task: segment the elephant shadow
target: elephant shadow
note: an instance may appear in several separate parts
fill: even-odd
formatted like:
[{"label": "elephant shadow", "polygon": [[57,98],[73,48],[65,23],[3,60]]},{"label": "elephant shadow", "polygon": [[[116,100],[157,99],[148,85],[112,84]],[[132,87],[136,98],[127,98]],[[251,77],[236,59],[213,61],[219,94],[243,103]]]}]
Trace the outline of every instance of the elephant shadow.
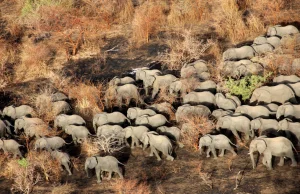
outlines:
[{"label": "elephant shadow", "polygon": [[[215,135],[222,134],[226,136],[232,143],[236,145],[237,143],[237,139],[234,135],[231,130],[225,129],[221,128],[223,129],[220,129],[220,131],[215,130],[217,129],[212,130],[212,132],[208,134]],[[243,133],[238,131],[237,131],[237,133],[238,133],[241,138]]]},{"label": "elephant shadow", "polygon": [[117,158],[119,162],[123,163],[119,165],[119,166],[122,170],[122,174],[125,175],[126,171],[126,169],[124,165],[121,165],[123,164],[127,164],[127,163],[130,158],[130,156],[132,156],[131,148],[127,146],[123,147],[119,152],[115,152],[111,155]]}]

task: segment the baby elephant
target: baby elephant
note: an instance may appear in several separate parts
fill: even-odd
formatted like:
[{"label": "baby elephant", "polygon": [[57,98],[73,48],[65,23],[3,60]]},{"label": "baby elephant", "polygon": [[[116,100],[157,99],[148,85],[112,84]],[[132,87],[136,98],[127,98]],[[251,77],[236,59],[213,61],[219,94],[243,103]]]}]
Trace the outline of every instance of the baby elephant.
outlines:
[{"label": "baby elephant", "polygon": [[5,153],[9,152],[14,154],[14,157],[15,159],[18,154],[21,157],[23,157],[19,149],[22,145],[21,145],[14,140],[13,139],[5,140],[1,140],[0,138],[0,149],[3,149],[4,153]]},{"label": "baby elephant", "polygon": [[117,172],[121,179],[123,179],[123,176],[119,168],[118,164],[120,164],[125,165],[121,163],[114,157],[112,156],[98,157],[100,156],[92,156],[94,157],[89,157],[86,159],[85,166],[85,170],[87,174],[87,178],[88,176],[89,178],[88,169],[92,169],[95,168],[95,170],[97,178],[97,183],[100,183],[102,178],[101,173],[102,171],[106,171],[109,172],[109,176],[108,178],[110,181],[112,174],[112,172]]},{"label": "baby elephant", "polygon": [[75,146],[78,143],[82,143],[82,141],[86,140],[88,137],[88,135],[91,135],[87,128],[84,126],[83,126],[70,125],[66,127],[65,130],[66,133],[72,136],[72,141],[73,139]]},{"label": "baby elephant", "polygon": [[229,138],[224,135],[221,134],[217,135],[212,135],[208,134],[200,138],[199,142],[199,146],[200,154],[202,154],[202,148],[203,146],[207,146],[208,147],[207,152],[207,157],[210,157],[211,150],[215,159],[217,158],[216,153],[216,149],[222,149],[221,154],[218,155],[221,157],[225,156],[224,155],[225,149],[231,151],[235,157],[235,155],[237,155],[234,149],[231,145],[232,145],[236,146],[229,140]]},{"label": "baby elephant", "polygon": [[43,137],[45,138],[40,138],[36,140],[35,145],[35,146],[34,150],[41,149],[45,149],[43,148],[47,149],[50,153],[51,150],[55,150],[60,148],[62,147],[67,143],[60,137],[55,136],[53,137],[47,138]]},{"label": "baby elephant", "polygon": [[[60,167],[63,166],[64,166],[67,171],[68,171],[69,175],[72,175],[72,173],[71,173],[69,165],[71,164],[70,158],[68,154],[66,153],[55,150],[56,151],[52,151],[51,154],[51,156],[55,159],[60,163]],[[63,168],[60,169],[63,171]]]}]

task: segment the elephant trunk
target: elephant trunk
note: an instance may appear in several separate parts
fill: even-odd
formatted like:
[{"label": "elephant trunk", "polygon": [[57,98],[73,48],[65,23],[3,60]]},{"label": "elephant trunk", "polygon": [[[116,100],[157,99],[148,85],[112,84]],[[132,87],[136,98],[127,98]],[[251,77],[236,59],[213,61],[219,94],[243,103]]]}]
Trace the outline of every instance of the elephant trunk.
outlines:
[{"label": "elephant trunk", "polygon": [[253,152],[250,151],[250,157],[252,162],[253,168],[254,170],[256,168],[256,164],[254,160]]}]

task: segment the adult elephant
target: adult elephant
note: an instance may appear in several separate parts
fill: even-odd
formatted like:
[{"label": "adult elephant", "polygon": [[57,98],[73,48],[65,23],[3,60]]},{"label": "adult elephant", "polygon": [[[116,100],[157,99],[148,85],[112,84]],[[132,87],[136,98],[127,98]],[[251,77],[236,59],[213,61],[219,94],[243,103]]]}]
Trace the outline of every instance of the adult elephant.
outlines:
[{"label": "adult elephant", "polygon": [[232,115],[233,113],[233,111],[220,109],[217,109],[212,112],[212,116],[213,116],[217,119],[218,119],[224,116],[228,115]]},{"label": "adult elephant", "polygon": [[38,118],[30,118],[23,116],[23,117],[16,119],[14,125],[15,130],[14,131],[17,135],[19,132],[19,130],[24,129],[24,131],[28,128],[33,125],[42,125],[46,126],[46,123],[42,120]]},{"label": "adult elephant", "polygon": [[16,156],[20,156],[22,159],[23,157],[19,149],[19,147],[23,146],[24,148],[24,146],[19,144],[19,143],[12,139],[4,140],[0,139],[0,149],[3,149],[4,153],[5,153],[9,152],[14,154],[14,158],[16,158]]},{"label": "adult elephant", "polygon": [[218,93],[215,95],[216,105],[220,108],[226,110],[235,110],[237,107],[238,106],[234,100],[230,98],[226,98],[222,93]]},{"label": "adult elephant", "polygon": [[267,107],[263,106],[255,106],[243,105],[236,108],[235,113],[239,113],[247,116],[253,118],[251,119],[260,118],[269,118],[272,113]]},{"label": "adult elephant", "polygon": [[280,46],[281,42],[280,41],[281,39],[280,38],[275,36],[271,37],[259,36],[260,37],[256,37],[253,42],[254,46],[255,45],[270,44],[271,45],[275,48],[278,48],[276,47]]},{"label": "adult elephant", "polygon": [[[60,165],[61,166],[59,167],[64,166],[67,171],[68,171],[69,175],[72,175],[70,168],[71,161],[69,155],[66,153],[55,150],[53,151],[51,151],[51,155],[54,159],[58,160],[57,161]],[[63,171],[63,168],[60,169]]]},{"label": "adult elephant", "polygon": [[179,122],[185,121],[187,119],[194,116],[195,117],[207,117],[212,114],[208,107],[202,105],[192,106],[189,104],[184,104],[186,105],[179,106],[177,109],[176,114],[175,112],[176,121]]},{"label": "adult elephant", "polygon": [[138,89],[135,85],[131,84],[124,84],[126,85],[118,86],[113,86],[108,88],[105,93],[105,103],[106,107],[109,107],[114,104],[113,103],[115,100],[117,106],[120,107],[122,106],[122,101],[125,100],[127,105],[129,104],[131,100],[133,100],[137,103],[135,104],[142,103],[143,103],[143,100],[142,100],[138,91]]},{"label": "adult elephant", "polygon": [[259,130],[259,135],[261,135],[263,131],[270,129],[278,130],[279,129],[278,125],[278,121],[274,119],[267,119],[257,118],[255,119],[250,122],[252,132],[253,131]]},{"label": "adult elephant", "polygon": [[300,118],[300,105],[295,105],[285,104],[287,105],[283,105],[279,106],[279,107],[276,113],[276,118],[279,119],[283,116],[284,118],[297,119],[299,120]]},{"label": "adult elephant", "polygon": [[202,82],[197,83],[195,87],[194,86],[194,91],[200,92],[207,91],[211,92],[212,93],[216,93],[216,90],[217,86],[215,82],[211,80],[207,80]]},{"label": "adult elephant", "polygon": [[149,127],[157,128],[157,127],[165,125],[168,121],[164,115],[160,114],[157,114],[152,116],[144,115],[139,117],[135,120],[135,124],[138,125],[151,126]]},{"label": "adult elephant", "polygon": [[292,89],[294,92],[296,97],[300,98],[300,82],[296,82],[298,83],[288,83],[287,85],[292,88]]},{"label": "adult elephant", "polygon": [[173,75],[169,74],[165,74],[167,75],[155,76],[149,76],[147,80],[149,83],[153,83],[152,85],[153,89],[152,94],[152,99],[154,99],[154,98],[159,91],[159,90],[164,88],[165,89],[169,89],[170,84],[175,81],[179,79]]},{"label": "adult elephant", "polygon": [[135,80],[134,79],[130,77],[126,77],[120,78],[117,76],[115,76],[109,83],[108,85],[111,86],[118,86],[128,84],[134,84],[135,82]]},{"label": "adult elephant", "polygon": [[234,149],[231,145],[237,146],[229,140],[229,138],[222,134],[217,135],[213,135],[207,134],[202,137],[201,137],[199,141],[199,145],[200,155],[202,154],[202,147],[208,147],[207,152],[207,157],[210,157],[210,152],[212,152],[215,159],[217,158],[216,149],[218,149],[222,150],[219,156],[222,157],[224,156],[225,150],[230,150],[235,157],[237,155]]},{"label": "adult elephant", "polygon": [[2,138],[6,137],[10,135],[12,135],[10,128],[11,124],[7,121],[5,120],[1,120],[0,118],[0,138]]},{"label": "adult elephant", "polygon": [[150,109],[142,109],[138,107],[132,107],[134,108],[129,108],[127,111],[127,117],[132,120],[143,115],[147,115],[152,116],[156,114],[157,114],[154,110]]},{"label": "adult elephant", "polygon": [[53,115],[66,114],[71,113],[72,108],[68,102],[64,101],[56,101],[52,103],[52,111]]},{"label": "adult elephant", "polygon": [[150,87],[152,87],[153,82],[150,82],[152,81],[147,79],[151,76],[157,76],[162,75],[161,71],[157,70],[158,69],[153,69],[151,70],[147,68],[140,68],[142,69],[137,69],[136,72],[136,81],[141,80],[143,81],[143,85],[145,90],[146,95],[148,95],[149,86]]},{"label": "adult elephant", "polygon": [[7,116],[14,120],[23,116],[34,116],[35,114],[35,112],[32,107],[31,107],[27,105],[23,105],[16,107],[12,105],[4,108],[2,114],[3,117]]},{"label": "adult elephant", "polygon": [[120,112],[106,113],[108,112],[104,112],[94,115],[93,120],[93,127],[96,132],[98,130],[96,129],[100,126],[107,124],[114,124],[119,125],[123,124],[127,121],[129,124],[131,123],[129,119],[123,114]]},{"label": "adult elephant", "polygon": [[216,125],[216,130],[218,130],[218,132],[221,128],[223,129],[227,129],[231,130],[234,135],[240,140],[242,140],[237,132],[243,132],[245,135],[245,139],[249,141],[249,137],[253,138],[254,136],[254,132],[255,131],[251,130],[250,124],[250,120],[247,117],[243,116],[238,116],[232,115],[234,116],[226,116],[219,118],[219,119]]},{"label": "adult elephant", "polygon": [[169,89],[169,93],[171,94],[178,95],[180,93],[181,96],[185,96],[187,92],[188,89],[187,84],[187,80],[178,80],[174,81],[170,84]]},{"label": "adult elephant", "polygon": [[265,43],[265,44],[256,45],[252,45],[253,49],[254,49],[256,54],[260,55],[268,52],[272,52],[274,49],[274,47],[270,44],[269,43]]},{"label": "adult elephant", "polygon": [[253,48],[250,46],[242,46],[244,47],[236,48],[230,48],[226,50],[223,54],[223,60],[225,61],[229,60],[231,61],[235,61],[245,59],[250,59],[255,56],[255,52]]},{"label": "adult elephant", "polygon": [[151,150],[149,156],[153,156],[154,153],[158,161],[162,160],[158,153],[157,150],[162,152],[167,158],[165,159],[172,161],[175,159],[171,156],[173,147],[170,141],[167,137],[163,135],[159,135],[155,132],[145,132],[142,137],[142,141],[144,145],[144,150],[149,143],[150,147]]},{"label": "adult elephant", "polygon": [[209,74],[207,65],[206,61],[202,60],[198,60],[192,63],[188,63],[184,64],[185,65],[181,68],[180,75],[181,73],[181,78],[186,78],[195,77],[200,78],[198,79],[205,81],[203,80],[207,80],[210,78],[210,74]]},{"label": "adult elephant", "polygon": [[64,130],[66,126],[71,125],[86,125],[86,123],[85,121],[81,116],[77,115],[71,115],[61,114],[57,116],[56,116],[54,120],[54,128],[58,128],[59,127],[63,129]]},{"label": "adult elephant", "polygon": [[87,140],[89,134],[90,135],[91,135],[88,129],[84,126],[69,125],[65,128],[65,132],[73,137],[72,138],[72,139],[75,145],[78,143],[83,143],[84,140]]},{"label": "adult elephant", "polygon": [[52,150],[56,150],[64,146],[67,143],[61,137],[55,136],[47,138],[45,137],[37,139],[35,142],[34,150],[41,149],[46,149],[50,152]]},{"label": "adult elephant", "polygon": [[251,97],[250,102],[250,103],[254,103],[254,102],[258,103],[262,102],[263,103],[269,103],[273,102],[283,104],[286,102],[290,102],[296,104],[297,104],[297,101],[295,97],[294,91],[288,86],[283,84],[278,84],[280,85],[272,86],[263,86],[259,88],[255,89]]},{"label": "adult elephant", "polygon": [[223,76],[227,77],[231,77],[237,79],[243,76],[252,75],[259,75],[263,74],[264,70],[263,66],[261,64],[253,62],[250,60],[241,60],[237,61],[224,61],[223,63],[223,67],[221,73]]},{"label": "adult elephant", "polygon": [[161,126],[156,129],[156,130],[160,135],[164,135],[168,137],[171,140],[175,141],[177,145],[181,148],[185,147],[184,146],[180,141],[181,134],[181,130],[177,127],[173,127]]},{"label": "adult elephant", "polygon": [[269,27],[267,31],[267,35],[270,36],[278,36],[282,37],[282,36],[291,34],[295,34],[299,33],[299,31],[295,26],[291,25],[283,26],[277,25],[275,26]]},{"label": "adult elephant", "polygon": [[279,120],[278,127],[281,130],[289,131],[294,134],[297,138],[298,139],[298,143],[300,143],[299,140],[300,142],[300,123],[298,122],[291,122],[291,121],[287,119],[284,119],[280,121]]},{"label": "adult elephant", "polygon": [[97,178],[97,183],[100,183],[102,178],[101,173],[103,171],[107,171],[109,176],[108,177],[109,181],[111,179],[112,173],[112,172],[116,172],[120,177],[122,180],[123,178],[123,176],[119,168],[118,164],[120,164],[125,165],[121,163],[113,156],[107,156],[103,157],[97,156],[93,156],[91,157],[86,158],[85,165],[85,170],[88,178],[89,176],[88,169],[95,169],[96,174]]},{"label": "adult elephant", "polygon": [[300,78],[298,76],[294,75],[284,76],[286,75],[281,75],[273,78],[273,82],[279,84],[294,83],[299,82],[300,80]]},{"label": "adult elephant", "polygon": [[280,161],[277,165],[282,166],[284,165],[284,157],[289,157],[292,161],[292,165],[290,166],[294,166],[298,165],[294,157],[293,148],[295,149],[291,141],[284,137],[268,138],[267,139],[264,135],[251,141],[249,150],[250,156],[252,162],[253,168],[254,170],[256,167],[256,162],[255,164],[253,153],[257,151],[261,154],[265,155],[264,156],[263,160],[263,164],[268,167],[269,170],[273,169],[272,168],[272,156],[276,156],[280,157]]},{"label": "adult elephant", "polygon": [[202,105],[208,106],[209,107],[213,107],[213,109],[216,105],[216,100],[214,94],[210,93],[212,92],[205,91],[203,92],[191,92],[184,96],[183,99],[183,104]]},{"label": "adult elephant", "polygon": [[142,141],[142,137],[145,132],[149,132],[149,129],[147,127],[143,126],[129,126],[125,128],[124,127],[126,143],[129,146],[127,139],[131,137],[131,148],[133,149],[135,146],[136,144],[136,147],[140,147],[140,145],[139,141]]}]

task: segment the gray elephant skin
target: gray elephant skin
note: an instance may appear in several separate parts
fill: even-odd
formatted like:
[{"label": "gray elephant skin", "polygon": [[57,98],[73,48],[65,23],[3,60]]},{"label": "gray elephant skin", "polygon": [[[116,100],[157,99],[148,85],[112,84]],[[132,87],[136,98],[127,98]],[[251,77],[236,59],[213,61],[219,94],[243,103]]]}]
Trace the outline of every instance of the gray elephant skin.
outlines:
[{"label": "gray elephant skin", "polygon": [[165,74],[167,75],[155,76],[149,76],[147,80],[149,81],[147,82],[153,83],[152,86],[153,90],[152,91],[152,100],[158,94],[159,90],[163,88],[168,89],[169,89],[170,84],[175,81],[179,79],[173,75],[169,74]]},{"label": "gray elephant skin", "polygon": [[256,167],[256,162],[255,164],[253,153],[257,151],[261,154],[265,155],[264,156],[263,160],[263,164],[268,167],[269,170],[273,169],[272,168],[272,156],[275,156],[280,157],[280,161],[277,165],[282,166],[284,165],[284,157],[289,157],[292,161],[292,165],[290,166],[294,166],[298,165],[294,157],[293,148],[295,149],[291,141],[284,137],[268,138],[262,136],[251,141],[250,146],[249,153],[250,151],[250,157],[252,162],[253,168],[254,170]]},{"label": "gray elephant skin", "polygon": [[19,144],[19,143],[12,139],[6,140],[4,140],[0,139],[0,149],[3,149],[4,153],[11,152],[9,153],[13,153],[15,159],[17,157],[15,156],[20,156],[22,159],[23,157],[19,149],[19,147],[23,146],[24,148],[24,146]]},{"label": "gray elephant skin", "polygon": [[[260,103],[258,102],[267,103],[275,102],[277,103],[284,104],[285,102],[289,102],[289,101],[295,104],[297,103],[294,92],[291,88],[286,85],[282,84],[280,84],[276,86],[263,86],[259,88],[255,89],[251,97],[250,102],[251,103],[255,102]],[[278,92],[279,90],[280,92],[280,93]]]},{"label": "gray elephant skin", "polygon": [[131,148],[133,149],[135,146],[136,144],[136,147],[140,147],[140,142],[138,141],[142,141],[143,134],[146,132],[149,132],[149,129],[147,127],[143,126],[131,126],[124,128],[125,132],[126,144],[129,145],[127,139],[131,137]]},{"label": "gray elephant skin", "polygon": [[162,152],[166,157],[167,160],[173,161],[175,159],[171,156],[172,152],[172,148],[173,149],[172,145],[170,141],[167,137],[163,135],[159,135],[155,132],[147,132],[143,134],[142,141],[144,145],[144,150],[149,143],[150,147],[150,155],[148,156],[152,157],[154,153],[158,161],[162,160],[158,153],[157,150]]},{"label": "gray elephant skin", "polygon": [[23,117],[16,119],[14,124],[15,130],[14,130],[17,135],[19,132],[19,130],[24,129],[25,132],[26,130],[26,129],[33,125],[46,125],[46,123],[42,120],[38,118],[32,118],[24,117],[23,115]]},{"label": "gray elephant skin", "polygon": [[50,137],[48,138],[44,137],[36,140],[34,150],[41,149],[47,149],[47,151],[56,150],[64,146],[67,143],[61,137],[53,136],[55,137]]},{"label": "gray elephant skin", "polygon": [[275,36],[271,37],[268,37],[260,36],[256,38],[255,38],[253,42],[253,44],[257,45],[268,44],[272,45],[274,48],[278,48],[276,47],[280,46],[281,42],[280,41],[281,39],[280,38]]},{"label": "gray elephant skin", "polygon": [[199,92],[208,91],[212,93],[215,93],[216,91],[217,86],[215,82],[211,80],[205,80],[207,81],[200,82],[197,84],[196,85],[194,89],[194,91]]},{"label": "gray elephant skin", "polygon": [[64,101],[55,101],[57,102],[53,102],[52,105],[52,112],[55,116],[61,114],[66,114],[71,113],[72,108],[68,102]]},{"label": "gray elephant skin", "polygon": [[217,93],[215,96],[216,104],[220,109],[229,110],[235,110],[237,107],[238,106],[234,100],[230,98],[226,98],[222,93]]},{"label": "gray elephant skin", "polygon": [[213,135],[207,134],[202,137],[201,137],[199,141],[199,145],[200,155],[202,154],[202,147],[206,146],[208,147],[207,152],[207,157],[210,157],[210,152],[212,152],[215,159],[217,158],[216,149],[220,149],[221,151],[220,155],[218,156],[223,157],[225,153],[225,150],[228,150],[233,153],[234,157],[235,156],[237,155],[234,149],[231,145],[232,145],[236,146],[229,140],[229,138],[224,135],[221,134],[217,135]]},{"label": "gray elephant skin", "polygon": [[285,118],[295,119],[299,120],[300,118],[300,105],[294,105],[286,104],[288,105],[283,105],[279,106],[279,107],[276,113],[276,118],[279,119],[283,116]]},{"label": "gray elephant skin", "polygon": [[73,137],[72,138],[72,139],[75,144],[79,143],[83,143],[83,141],[87,140],[88,136],[91,135],[91,134],[88,129],[84,126],[69,125],[65,128],[65,132]]},{"label": "gray elephant skin", "polygon": [[9,106],[4,108],[2,114],[3,118],[5,116],[7,116],[13,119],[14,120],[23,116],[34,116],[35,114],[35,112],[32,107],[31,107],[27,105],[22,105],[17,107],[13,106]]},{"label": "gray elephant skin", "polygon": [[122,101],[125,100],[127,105],[129,104],[131,100],[134,100],[136,104],[141,103],[143,103],[143,101],[140,96],[140,95],[136,86],[132,84],[124,84],[126,85],[118,86],[113,86],[107,89],[106,93],[105,94],[105,105],[106,107],[110,107],[112,106],[114,101],[116,101],[116,105],[119,107],[123,106],[122,105]]},{"label": "gray elephant skin", "polygon": [[217,119],[218,119],[224,116],[231,115],[233,114],[233,111],[220,109],[217,109],[212,112],[212,116],[213,116]]},{"label": "gray elephant skin", "polygon": [[159,126],[156,130],[160,135],[164,135],[168,137],[171,140],[175,142],[176,142],[177,145],[181,148],[185,147],[184,146],[180,141],[181,134],[181,130],[177,127],[172,126],[174,127],[161,126],[160,128]]},{"label": "gray elephant skin", "polygon": [[250,60],[241,60],[237,61],[224,61],[223,64],[222,72],[221,72],[223,76],[238,79],[243,76],[252,75],[262,75],[264,71],[264,69],[262,65],[258,63],[253,62]]},{"label": "gray elephant skin", "polygon": [[126,77],[120,78],[116,76],[117,77],[115,77],[109,82],[109,86],[114,86],[112,85],[118,86],[128,84],[134,84],[135,82],[135,80],[134,79],[130,77]]},{"label": "gray elephant skin", "polygon": [[223,59],[224,61],[229,60],[233,61],[238,60],[246,59],[250,59],[255,56],[255,52],[253,48],[250,46],[242,46],[244,47],[236,48],[231,48],[226,50],[223,54]]},{"label": "gray elephant skin", "polygon": [[56,115],[54,122],[54,128],[60,127],[61,128],[64,130],[66,126],[71,125],[86,125],[86,123],[82,117],[78,115],[71,115],[61,114],[57,116]]},{"label": "gray elephant skin", "polygon": [[210,77],[210,75],[208,71],[207,64],[204,60],[198,60],[192,63],[187,63],[182,67],[180,72],[181,78],[185,78],[196,77],[200,79],[201,80],[208,80]]},{"label": "gray elephant skin", "polygon": [[[70,168],[71,163],[69,155],[66,153],[55,150],[56,151],[51,151],[51,156],[59,162],[60,166],[64,166],[67,171],[68,171],[69,175],[72,175]],[[62,167],[61,170],[63,170]]]},{"label": "gray elephant skin", "polygon": [[263,106],[255,106],[243,105],[236,108],[235,113],[239,113],[249,117],[252,119],[259,118],[269,118],[270,116],[271,115],[276,113],[271,112],[267,107]]},{"label": "gray elephant skin", "polygon": [[245,134],[245,139],[249,141],[249,137],[254,137],[254,133],[251,129],[250,125],[250,121],[247,117],[243,116],[226,116],[219,118],[219,119],[216,125],[216,130],[218,130],[218,131],[222,128],[231,130],[235,137],[241,140],[241,139],[237,131],[242,132]]},{"label": "gray elephant skin", "polygon": [[95,131],[96,131],[98,127],[107,124],[114,124],[121,125],[125,123],[126,121],[130,124],[131,124],[130,120],[123,114],[120,112],[106,113],[108,112],[104,112],[94,115],[93,120],[93,127]]},{"label": "gray elephant skin", "polygon": [[254,45],[252,45],[252,47],[254,50],[257,56],[258,55],[264,54],[268,52],[272,52],[274,49],[274,48],[271,44],[267,43],[266,44]]},{"label": "gray elephant skin", "polygon": [[207,117],[212,114],[211,113],[210,109],[207,107],[202,105],[192,106],[188,104],[186,104],[177,108],[177,110],[175,114],[177,123],[178,122],[181,122],[189,118],[190,117]]},{"label": "gray elephant skin", "polygon": [[5,120],[1,120],[0,118],[0,136],[1,138],[6,137],[10,135],[12,135],[10,128],[11,124],[7,121]]},{"label": "gray elephant skin", "polygon": [[149,76],[157,76],[162,74],[161,71],[160,71],[156,69],[151,70],[143,68],[136,70],[136,81],[141,80],[143,81],[143,85],[145,90],[146,95],[148,95],[149,91],[148,91],[150,86],[151,88],[153,83],[154,82],[149,82],[152,80],[148,80]]},{"label": "gray elephant skin", "polygon": [[250,122],[251,128],[251,130],[255,131],[259,130],[259,135],[261,135],[263,131],[270,129],[278,130],[279,129],[278,125],[278,121],[274,119],[267,119],[257,118],[255,119]]},{"label": "gray elephant skin", "polygon": [[270,36],[279,36],[281,37],[285,35],[294,34],[299,33],[299,31],[295,26],[291,25],[286,26],[282,26],[276,25],[278,26],[269,27],[267,31],[267,35]]},{"label": "gray elephant skin", "polygon": [[168,121],[164,115],[160,114],[157,114],[153,116],[144,115],[139,117],[135,120],[135,124],[138,125],[150,126],[154,128],[165,125]]},{"label": "gray elephant skin", "polygon": [[169,89],[169,93],[173,95],[178,95],[180,93],[181,96],[185,96],[187,92],[188,88],[184,82],[183,80],[178,80],[174,81],[170,84]]},{"label": "gray elephant skin", "polygon": [[132,120],[143,115],[147,115],[152,116],[158,113],[156,113],[156,112],[150,109],[142,109],[138,107],[133,107],[135,108],[129,108],[127,111],[127,117]]},{"label": "gray elephant skin", "polygon": [[298,76],[294,75],[284,76],[285,75],[281,75],[273,78],[273,82],[274,82],[278,84],[293,83],[299,82],[300,80],[300,78]]},{"label": "gray elephant skin", "polygon": [[97,183],[101,183],[102,177],[101,178],[102,171],[107,171],[109,176],[108,178],[110,181],[112,174],[112,172],[116,172],[120,177],[122,180],[123,178],[123,176],[119,168],[118,164],[123,164],[118,161],[115,157],[111,156],[100,157],[98,156],[92,156],[94,157],[90,157],[86,158],[85,165],[85,170],[88,178],[89,176],[88,169],[95,169],[96,174],[97,178]]},{"label": "gray elephant skin", "polygon": [[215,107],[216,103],[215,95],[210,92],[206,91],[203,92],[191,92],[184,96],[183,99],[183,104],[200,105],[204,105],[208,107]]}]

